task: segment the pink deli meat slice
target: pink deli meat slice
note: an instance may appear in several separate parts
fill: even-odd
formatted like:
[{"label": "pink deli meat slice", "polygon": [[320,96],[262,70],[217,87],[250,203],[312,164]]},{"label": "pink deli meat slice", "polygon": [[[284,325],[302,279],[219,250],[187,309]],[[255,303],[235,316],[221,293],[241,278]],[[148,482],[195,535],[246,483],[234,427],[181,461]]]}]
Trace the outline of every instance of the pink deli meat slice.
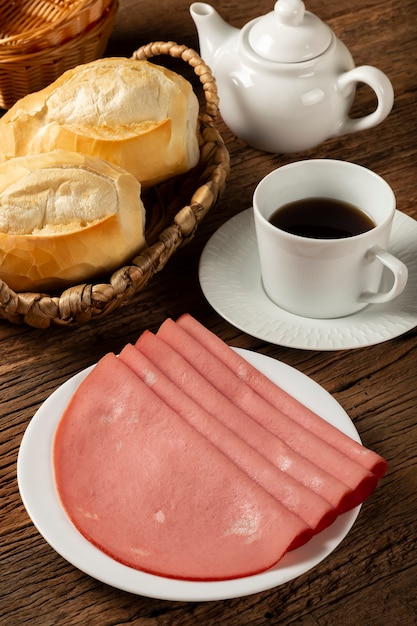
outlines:
[{"label": "pink deli meat slice", "polygon": [[145,330],[134,346],[163,371],[165,375],[196,402],[256,450],[279,469],[325,499],[340,513],[344,512],[356,505],[356,494],[343,483],[300,455],[279,438],[272,434],[239,408],[209,382],[202,373],[198,371],[176,351],[159,337]]},{"label": "pink deli meat slice", "polygon": [[315,435],[273,406],[237,376],[215,356],[172,320],[168,319],[161,326],[157,335],[178,352],[192,365],[198,370],[204,372],[204,376],[222,393],[226,395],[239,407],[264,427],[287,443],[292,449],[350,487],[356,496],[358,504],[367,498],[374,490],[378,481],[377,476]]},{"label": "pink deli meat slice", "polygon": [[64,507],[77,529],[91,542],[114,559],[129,566],[162,576],[195,580],[213,580],[240,577],[260,572],[274,565],[310,529],[252,480],[214,446],[172,410],[115,355],[109,353],[97,365],[78,388],[59,423],[55,437],[53,454],[56,484]]},{"label": "pink deli meat slice", "polygon": [[249,386],[266,399],[278,409],[293,419],[316,435],[380,477],[384,475],[387,469],[387,462],[381,456],[352,439],[305,406],[284,390],[276,385],[234,351],[223,341],[189,314],[184,314],[177,320],[177,324],[191,335],[215,355]]},{"label": "pink deli meat slice", "polygon": [[311,534],[319,532],[331,524],[337,517],[336,510],[325,500],[277,468],[243,440],[206,411],[179,388],[150,360],[132,345],[127,345],[118,357],[131,368],[160,398],[219,449],[224,454],[276,499],[305,522],[312,530]]}]

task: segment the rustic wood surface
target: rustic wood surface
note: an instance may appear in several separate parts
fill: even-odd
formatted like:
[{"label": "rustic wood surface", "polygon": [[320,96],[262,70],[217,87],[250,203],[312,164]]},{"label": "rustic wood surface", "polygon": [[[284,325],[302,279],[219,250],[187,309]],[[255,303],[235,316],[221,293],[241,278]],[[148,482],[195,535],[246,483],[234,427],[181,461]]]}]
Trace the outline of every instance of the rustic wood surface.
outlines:
[{"label": "rustic wood surface", "polygon": [[[375,64],[390,76],[395,90],[395,106],[389,118],[375,129],[332,140],[309,152],[291,156],[269,155],[249,148],[229,133],[220,119],[218,125],[230,149],[232,171],[220,205],[207,216],[193,241],[176,255],[165,268],[129,305],[94,323],[74,329],[53,328],[43,331],[0,321],[0,388],[1,400],[0,433],[1,514],[0,523],[0,623],[9,626],[114,626],[128,623],[146,626],[262,626],[266,625],[371,626],[417,625],[417,334],[415,329],[386,343],[360,349],[330,352],[290,349],[265,343],[235,329],[212,310],[200,291],[197,270],[199,256],[209,236],[231,216],[250,206],[252,193],[259,179],[278,166],[298,158],[327,157],[355,161],[383,175],[394,188],[400,210],[417,219],[416,161],[417,157],[417,52],[416,39],[417,5],[416,1],[310,0],[307,7],[328,23],[351,50],[357,64]],[[17,453],[23,434],[37,408],[63,382],[110,351],[119,351],[126,342],[135,340],[144,329],[156,330],[167,316],[176,317],[187,310],[229,343],[264,353],[299,369],[329,391],[350,415],[365,444],[387,457],[390,469],[374,494],[366,501],[353,528],[339,547],[320,565],[286,585],[243,598],[203,603],[171,602],[128,594],[88,577],[69,564],[45,542],[30,521],[19,496],[16,478]],[[139,0],[123,0],[107,54],[129,56],[138,46],[154,40],[173,40],[197,48],[197,37],[186,0],[160,0],[156,3]],[[245,2],[218,0],[212,3],[231,24],[240,27],[252,18],[272,10],[273,1]],[[359,114],[373,105],[372,95],[360,88],[355,106]]]}]

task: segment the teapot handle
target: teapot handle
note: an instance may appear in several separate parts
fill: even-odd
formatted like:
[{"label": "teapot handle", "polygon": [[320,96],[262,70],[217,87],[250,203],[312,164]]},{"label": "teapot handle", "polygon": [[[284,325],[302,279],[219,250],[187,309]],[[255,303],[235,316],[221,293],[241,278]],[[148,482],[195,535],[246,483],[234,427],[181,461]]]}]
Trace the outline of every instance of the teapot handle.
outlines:
[{"label": "teapot handle", "polygon": [[337,87],[343,97],[347,97],[358,82],[368,85],[375,92],[377,99],[377,106],[374,112],[359,118],[352,118],[347,115],[338,131],[338,135],[359,131],[371,128],[382,122],[388,115],[393,107],[394,99],[394,93],[392,85],[387,76],[380,70],[371,66],[360,66],[352,69],[339,76],[337,83]]}]

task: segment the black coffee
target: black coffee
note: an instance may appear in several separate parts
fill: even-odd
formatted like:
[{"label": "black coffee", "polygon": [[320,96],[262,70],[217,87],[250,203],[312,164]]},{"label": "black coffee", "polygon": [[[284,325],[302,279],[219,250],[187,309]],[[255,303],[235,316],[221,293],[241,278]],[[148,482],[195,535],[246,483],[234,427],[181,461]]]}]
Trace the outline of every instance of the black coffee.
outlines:
[{"label": "black coffee", "polygon": [[322,197],[311,197],[295,201],[278,208],[272,215],[269,221],[275,226],[287,232],[309,238],[328,239],[334,239],[351,237],[368,231],[375,227],[373,220],[363,211],[354,205],[340,200]]}]

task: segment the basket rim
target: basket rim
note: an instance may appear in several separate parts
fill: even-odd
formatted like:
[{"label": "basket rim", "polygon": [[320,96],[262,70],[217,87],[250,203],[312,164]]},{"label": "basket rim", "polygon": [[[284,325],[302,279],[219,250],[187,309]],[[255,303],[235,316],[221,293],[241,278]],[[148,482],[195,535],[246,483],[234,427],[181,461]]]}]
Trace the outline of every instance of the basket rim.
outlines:
[{"label": "basket rim", "polygon": [[104,29],[114,18],[118,9],[119,4],[119,0],[111,0],[104,12],[98,20],[92,24],[88,30],[79,32],[76,36],[58,44],[31,52],[23,54],[4,56],[0,50],[0,69],[13,64],[15,68],[19,64],[24,67],[30,62],[35,63],[41,61],[48,63],[52,63],[54,55],[60,57],[64,56],[67,49],[75,47],[86,40],[94,39],[100,31]]},{"label": "basket rim", "polygon": [[176,250],[193,238],[199,224],[206,214],[218,201],[223,191],[230,168],[230,157],[224,141],[215,126],[219,100],[215,80],[211,71],[195,50],[186,46],[171,42],[154,42],[140,47],[132,54],[131,59],[145,60],[158,55],[168,55],[182,60],[190,65],[199,79],[204,93],[205,101],[199,116],[202,145],[200,149],[200,163],[203,158],[203,152],[208,153],[210,158],[207,179],[198,182],[189,202],[176,212],[170,224],[161,230],[157,241],[140,252],[131,262],[111,273],[107,282],[94,282],[71,286],[65,289],[58,295],[33,292],[14,292],[4,281],[0,280],[0,317],[14,323],[24,323],[35,328],[44,329],[53,325],[78,326],[103,317],[126,303],[145,286],[154,275],[161,271]]},{"label": "basket rim", "polygon": [[66,41],[74,39],[80,35],[84,35],[105,17],[114,4],[114,0],[90,0],[84,7],[67,17],[58,24],[51,24],[40,31],[39,29],[31,34],[24,33],[11,40],[11,38],[5,39],[0,39],[0,58],[5,58],[9,57],[13,59],[19,60],[23,54],[31,54],[35,52],[49,50],[65,43]]},{"label": "basket rim", "polygon": [[65,71],[77,65],[93,61],[103,55],[115,21],[119,7],[119,0],[112,0],[110,4],[101,18],[86,31],[66,41],[60,45],[37,51],[25,56],[3,57],[0,51],[0,108],[9,110],[18,100],[27,95],[45,87],[60,76]]},{"label": "basket rim", "polygon": [[[53,7],[59,11],[56,17],[45,25],[20,32],[17,34],[4,37],[0,39],[0,45],[6,44],[39,37],[48,32],[53,28],[60,26],[64,21],[74,16],[79,11],[84,9],[86,5],[90,4],[93,0],[71,0],[71,4],[66,6],[61,6],[53,2]],[[13,9],[14,18],[16,18],[16,13],[20,10],[24,15],[27,3],[21,2]],[[38,0],[38,4],[42,4],[42,0]],[[33,0],[29,2],[33,6]]]}]

